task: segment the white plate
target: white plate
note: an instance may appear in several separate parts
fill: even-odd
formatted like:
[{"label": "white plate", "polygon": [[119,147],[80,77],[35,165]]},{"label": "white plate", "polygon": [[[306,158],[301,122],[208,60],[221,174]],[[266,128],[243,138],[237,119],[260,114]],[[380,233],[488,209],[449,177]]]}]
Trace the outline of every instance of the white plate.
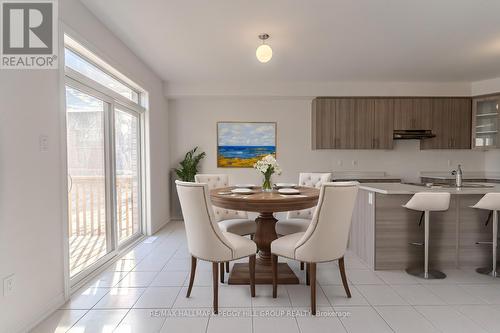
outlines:
[{"label": "white plate", "polygon": [[232,193],[241,194],[248,194],[253,193],[253,190],[246,188],[238,188],[231,190]]},{"label": "white plate", "polygon": [[275,184],[277,187],[284,188],[292,188],[297,186],[297,184],[291,183],[277,183]]},{"label": "white plate", "polygon": [[299,194],[300,192],[299,190],[291,188],[282,188],[284,189],[279,189],[278,192],[282,194]]},{"label": "white plate", "polygon": [[257,186],[254,184],[237,184],[235,185],[234,186],[234,187],[239,188],[252,188]]}]

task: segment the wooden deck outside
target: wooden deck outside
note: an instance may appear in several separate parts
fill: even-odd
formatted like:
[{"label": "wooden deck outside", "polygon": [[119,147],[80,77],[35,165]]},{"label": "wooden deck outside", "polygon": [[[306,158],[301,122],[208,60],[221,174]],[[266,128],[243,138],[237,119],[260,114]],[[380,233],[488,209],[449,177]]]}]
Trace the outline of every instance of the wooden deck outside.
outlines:
[{"label": "wooden deck outside", "polygon": [[[103,177],[71,177],[71,188],[68,198],[69,219],[68,223],[70,258],[70,275],[74,276],[92,264],[107,253],[106,230],[106,214],[105,187]],[[118,176],[117,181],[117,194],[118,240],[122,241],[135,234],[140,228],[139,209],[136,184],[132,176]]]}]

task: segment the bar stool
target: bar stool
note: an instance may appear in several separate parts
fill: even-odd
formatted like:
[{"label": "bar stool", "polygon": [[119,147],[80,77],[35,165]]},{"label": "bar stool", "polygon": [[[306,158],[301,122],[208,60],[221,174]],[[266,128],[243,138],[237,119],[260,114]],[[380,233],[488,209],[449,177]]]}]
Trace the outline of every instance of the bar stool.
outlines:
[{"label": "bar stool", "polygon": [[492,249],[492,266],[490,267],[477,268],[476,272],[489,275],[493,277],[500,277],[500,272],[497,272],[497,253],[498,231],[498,211],[500,211],[500,193],[487,193],[471,208],[490,210],[490,217],[492,215],[493,230]]},{"label": "bar stool", "polygon": [[444,211],[448,210],[450,202],[450,193],[434,192],[417,192],[403,207],[408,209],[418,211],[424,212],[424,227],[425,233],[424,244],[424,251],[425,255],[424,260],[424,269],[418,268],[409,268],[405,270],[408,274],[426,279],[442,279],[446,277],[445,273],[435,270],[429,270],[429,233],[430,211]]}]

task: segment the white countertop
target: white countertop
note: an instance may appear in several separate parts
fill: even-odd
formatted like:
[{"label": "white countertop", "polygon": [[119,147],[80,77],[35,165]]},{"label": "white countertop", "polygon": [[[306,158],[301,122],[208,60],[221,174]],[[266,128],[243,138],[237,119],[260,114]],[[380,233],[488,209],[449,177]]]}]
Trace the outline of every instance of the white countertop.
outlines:
[{"label": "white countertop", "polygon": [[[493,172],[489,173],[479,172],[464,172],[463,177],[464,180],[469,179],[483,179],[500,180],[500,173]],[[419,177],[422,177],[443,180],[454,180],[456,177],[449,172],[421,172]]]},{"label": "white countertop", "polygon": [[332,178],[335,180],[346,180],[357,179],[361,180],[365,179],[380,180],[401,180],[401,177],[393,176],[379,176],[361,175],[357,175],[349,176],[345,175],[339,176],[334,175]]},{"label": "white countertop", "polygon": [[361,180],[366,179],[371,179],[382,180],[386,179],[388,180],[401,179],[401,177],[395,176],[391,176],[382,171],[332,171],[332,179],[337,180],[346,180],[357,179]]},{"label": "white countertop", "polygon": [[[424,186],[396,183],[364,183],[360,185],[360,189],[372,192],[383,194],[414,194],[418,192],[447,192],[453,195],[458,195],[477,194],[482,195],[493,192],[500,192],[500,184],[488,183],[493,187],[483,188],[458,188],[436,187],[429,188]],[[477,184],[489,184],[487,183],[474,183]]]}]

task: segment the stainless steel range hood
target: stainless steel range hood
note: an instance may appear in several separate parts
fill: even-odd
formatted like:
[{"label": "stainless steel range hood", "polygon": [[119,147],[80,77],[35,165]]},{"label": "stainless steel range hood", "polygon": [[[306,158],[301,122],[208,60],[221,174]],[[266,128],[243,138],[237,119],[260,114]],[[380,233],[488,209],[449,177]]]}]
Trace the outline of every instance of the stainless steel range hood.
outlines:
[{"label": "stainless steel range hood", "polygon": [[436,135],[432,133],[432,130],[394,130],[393,134],[393,138],[396,140],[417,140],[436,137],[434,136]]}]

